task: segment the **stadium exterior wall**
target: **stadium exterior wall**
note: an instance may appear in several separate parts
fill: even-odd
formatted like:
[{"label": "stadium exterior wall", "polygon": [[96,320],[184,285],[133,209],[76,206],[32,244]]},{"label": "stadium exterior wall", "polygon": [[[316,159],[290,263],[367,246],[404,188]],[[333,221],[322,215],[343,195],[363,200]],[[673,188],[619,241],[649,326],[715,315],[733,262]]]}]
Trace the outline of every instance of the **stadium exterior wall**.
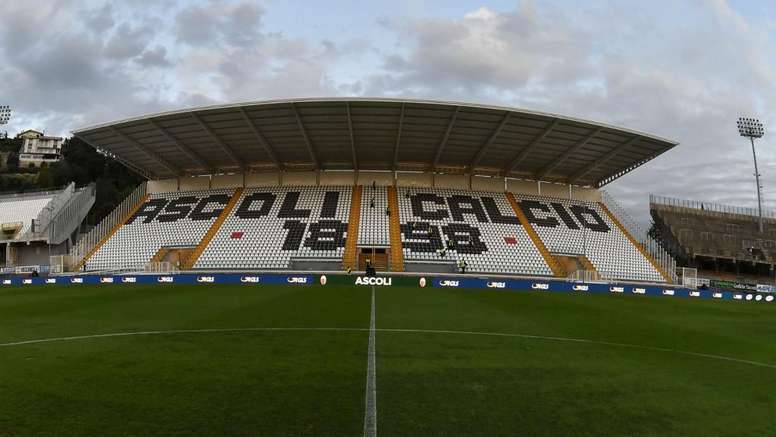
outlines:
[{"label": "stadium exterior wall", "polygon": [[361,171],[359,170],[357,179],[359,185],[371,185],[374,181],[377,186],[391,186],[395,185],[394,173],[392,172]]},{"label": "stadium exterior wall", "polygon": [[269,173],[246,173],[245,178],[245,183],[246,187],[253,187],[276,186],[280,185],[281,181],[280,174],[275,172]]},{"label": "stadium exterior wall", "polygon": [[374,182],[379,186],[392,186],[414,188],[436,188],[494,192],[510,191],[516,193],[598,202],[602,201],[601,192],[595,188],[547,182],[483,176],[434,173],[424,172],[356,171],[319,171],[248,173],[190,177],[183,177],[175,179],[152,180],[148,182],[148,194],[223,188],[289,186],[349,186],[355,183],[367,186]]},{"label": "stadium exterior wall", "polygon": [[401,187],[412,188],[416,187],[420,188],[425,187],[431,187],[433,184],[433,174],[429,173],[396,172],[396,186]]},{"label": "stadium exterior wall", "polygon": [[356,175],[354,171],[326,171],[319,174],[319,184],[323,186],[349,186],[354,184]]},{"label": "stadium exterior wall", "polygon": [[178,179],[165,179],[161,180],[154,180],[148,181],[147,187],[147,191],[149,194],[171,192],[178,191],[179,186]]},{"label": "stadium exterior wall", "polygon": [[505,179],[500,177],[491,177],[471,176],[471,189],[475,191],[492,192],[503,192],[505,189]]},{"label": "stadium exterior wall", "polygon": [[210,177],[204,176],[200,176],[198,177],[192,177],[180,178],[179,182],[180,190],[183,191],[189,191],[206,190],[210,188]]},{"label": "stadium exterior wall", "polygon": [[466,175],[442,174],[434,174],[434,179],[433,183],[435,188],[460,189],[465,190],[470,189],[470,177]]},{"label": "stadium exterior wall", "polygon": [[522,193],[532,195],[539,195],[539,184],[535,181],[522,180],[512,179],[508,179],[506,184],[507,188],[507,191],[518,193]]},{"label": "stadium exterior wall", "polygon": [[244,178],[244,174],[234,174],[230,175],[217,175],[212,177],[211,184],[211,188],[215,189],[226,188],[238,188],[243,187],[245,182]]}]

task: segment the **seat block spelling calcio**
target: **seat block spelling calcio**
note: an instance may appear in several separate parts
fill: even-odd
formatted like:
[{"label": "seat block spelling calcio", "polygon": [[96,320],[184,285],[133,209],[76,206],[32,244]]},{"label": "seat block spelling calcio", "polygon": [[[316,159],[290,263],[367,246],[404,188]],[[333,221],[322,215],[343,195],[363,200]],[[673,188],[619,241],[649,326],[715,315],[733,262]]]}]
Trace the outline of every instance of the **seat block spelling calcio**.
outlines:
[{"label": "seat block spelling calcio", "polygon": [[[469,271],[514,274],[552,276],[552,271],[539,251],[532,242],[503,193],[479,192],[448,189],[419,189],[399,188],[400,217],[404,258],[409,261],[456,263],[460,259],[466,260]],[[443,254],[439,251],[447,247]]]}]

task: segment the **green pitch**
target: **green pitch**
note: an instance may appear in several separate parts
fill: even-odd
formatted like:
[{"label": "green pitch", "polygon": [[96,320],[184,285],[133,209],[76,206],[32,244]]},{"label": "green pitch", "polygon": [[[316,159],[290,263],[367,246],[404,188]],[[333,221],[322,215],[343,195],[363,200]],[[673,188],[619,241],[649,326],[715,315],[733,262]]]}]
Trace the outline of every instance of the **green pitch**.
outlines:
[{"label": "green pitch", "polygon": [[[426,435],[642,435],[649,436],[776,435],[776,305],[663,298],[377,287],[375,295],[375,341],[377,434],[387,436]],[[333,286],[290,287],[254,286],[119,286],[21,287],[0,289],[0,436],[15,435],[319,435],[364,436],[371,293],[370,287]],[[60,339],[53,341],[20,343],[38,339]]]}]

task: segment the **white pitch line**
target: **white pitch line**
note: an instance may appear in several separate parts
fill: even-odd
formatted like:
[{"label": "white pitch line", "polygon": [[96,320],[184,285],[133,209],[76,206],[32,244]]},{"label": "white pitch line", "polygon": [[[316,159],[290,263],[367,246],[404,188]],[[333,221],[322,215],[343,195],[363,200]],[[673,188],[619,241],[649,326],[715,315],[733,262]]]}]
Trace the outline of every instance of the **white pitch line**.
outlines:
[{"label": "white pitch line", "polygon": [[230,328],[196,329],[160,330],[146,331],[122,332],[50,338],[35,339],[4,343],[0,343],[0,347],[7,347],[36,344],[40,343],[61,342],[94,339],[117,337],[145,336],[160,335],[185,334],[216,333],[266,332],[271,331],[367,331],[367,328],[307,327],[281,327],[277,328],[267,327],[261,328]]},{"label": "white pitch line", "polygon": [[377,432],[376,388],[376,359],[375,346],[376,331],[375,327],[376,323],[375,288],[376,287],[372,286],[371,293],[371,310],[368,349],[368,359],[366,384],[365,405],[364,428],[363,433],[364,437],[377,437]]},{"label": "white pitch line", "polygon": [[[653,346],[603,341],[582,338],[546,336],[527,334],[471,331],[386,328],[375,328],[374,332],[462,335],[471,335],[514,338],[581,343],[671,353],[750,365],[760,367],[776,369],[776,364],[772,364],[732,357]],[[266,328],[230,328],[163,330],[107,333],[99,334],[48,338],[24,340],[4,343],[0,343],[0,348],[46,343],[74,341],[116,337],[149,336],[156,335],[190,334],[257,332],[312,331],[355,332],[372,331],[367,328],[309,327],[300,327]]]}]

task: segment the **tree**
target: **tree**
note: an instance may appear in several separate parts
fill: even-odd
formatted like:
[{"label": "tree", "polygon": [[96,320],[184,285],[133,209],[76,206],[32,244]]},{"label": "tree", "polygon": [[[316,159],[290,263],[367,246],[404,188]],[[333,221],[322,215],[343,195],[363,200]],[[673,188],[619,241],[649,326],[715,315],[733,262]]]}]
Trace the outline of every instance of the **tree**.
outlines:
[{"label": "tree", "polygon": [[39,188],[44,189],[50,188],[54,187],[53,180],[50,170],[48,166],[41,166],[38,173],[37,180],[37,184]]}]

